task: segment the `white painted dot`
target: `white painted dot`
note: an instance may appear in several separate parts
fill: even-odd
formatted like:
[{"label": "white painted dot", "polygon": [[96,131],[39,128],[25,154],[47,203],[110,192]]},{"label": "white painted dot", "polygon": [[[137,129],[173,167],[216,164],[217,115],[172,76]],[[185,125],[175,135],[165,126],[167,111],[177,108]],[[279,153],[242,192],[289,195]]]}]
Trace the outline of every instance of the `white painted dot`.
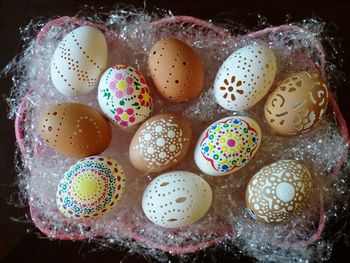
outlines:
[{"label": "white painted dot", "polygon": [[170,138],[174,138],[176,134],[174,130],[170,130],[167,132],[167,136]]},{"label": "white painted dot", "polygon": [[166,141],[162,138],[158,138],[156,141],[156,145],[160,147],[164,146],[165,142]]},{"label": "white painted dot", "polygon": [[152,135],[150,133],[146,133],[144,136],[144,138],[146,141],[150,141],[152,139]]},{"label": "white painted dot", "polygon": [[278,205],[274,205],[274,209],[277,210],[281,209],[280,208],[280,206]]},{"label": "white painted dot", "polygon": [[169,150],[172,152],[174,152],[176,149],[176,145],[173,144],[169,146]]},{"label": "white painted dot", "polygon": [[257,204],[254,204],[254,208],[257,210],[261,209],[259,208],[261,207]]},{"label": "white painted dot", "polygon": [[160,152],[159,154],[159,158],[163,159],[167,157],[165,156],[167,156],[165,152]]},{"label": "white painted dot", "polygon": [[295,194],[295,191],[294,186],[286,182],[281,182],[283,183],[279,183],[276,188],[276,194],[279,199],[285,202],[289,202],[290,201],[294,198]]},{"label": "white painted dot", "polygon": [[283,220],[281,218],[277,218],[276,221],[277,222],[281,222]]},{"label": "white painted dot", "polygon": [[257,182],[258,182],[255,178],[252,182],[253,185],[257,184]]},{"label": "white painted dot", "polygon": [[292,206],[288,206],[287,209],[288,211],[292,211],[293,209],[293,207]]},{"label": "white painted dot", "polygon": [[268,187],[266,190],[267,195],[268,194],[272,193],[271,192],[271,191]]},{"label": "white painted dot", "polygon": [[162,126],[159,125],[155,127],[155,131],[159,133],[162,132],[163,129]]},{"label": "white painted dot", "polygon": [[153,154],[154,152],[154,148],[152,147],[148,147],[147,150],[148,155],[149,154]]}]

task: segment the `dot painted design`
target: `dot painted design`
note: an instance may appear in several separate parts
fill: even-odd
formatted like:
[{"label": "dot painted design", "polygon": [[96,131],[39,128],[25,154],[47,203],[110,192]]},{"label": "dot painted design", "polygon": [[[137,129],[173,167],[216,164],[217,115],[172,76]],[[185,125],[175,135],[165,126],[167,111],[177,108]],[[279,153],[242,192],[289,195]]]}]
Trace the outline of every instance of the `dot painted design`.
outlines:
[{"label": "dot painted design", "polygon": [[141,122],[150,116],[152,112],[153,100],[148,86],[140,70],[134,68],[130,66],[122,65],[117,65],[108,69],[101,78],[98,90],[98,100],[102,109],[108,118],[113,122],[123,127],[127,127],[134,124]]},{"label": "dot painted design", "polygon": [[280,222],[288,218],[293,214],[297,212],[302,208],[309,197],[311,190],[311,176],[305,165],[295,160],[282,160],[262,168],[258,173],[253,176],[248,184],[246,192],[246,203],[248,210],[253,217],[265,222]]},{"label": "dot painted design", "polygon": [[227,173],[243,166],[247,164],[257,149],[260,142],[260,137],[257,130],[245,120],[238,117],[230,117],[217,122],[209,127],[200,143],[200,149],[202,157],[207,161],[208,161],[213,169],[221,173]]},{"label": "dot painted design", "polygon": [[97,156],[93,156],[80,160],[67,171],[62,179],[61,179],[56,196],[56,202],[59,210],[66,216],[72,219],[78,220],[82,220],[94,218],[103,215],[117,205],[121,198],[125,187],[125,174],[123,169],[116,160],[108,157]]}]

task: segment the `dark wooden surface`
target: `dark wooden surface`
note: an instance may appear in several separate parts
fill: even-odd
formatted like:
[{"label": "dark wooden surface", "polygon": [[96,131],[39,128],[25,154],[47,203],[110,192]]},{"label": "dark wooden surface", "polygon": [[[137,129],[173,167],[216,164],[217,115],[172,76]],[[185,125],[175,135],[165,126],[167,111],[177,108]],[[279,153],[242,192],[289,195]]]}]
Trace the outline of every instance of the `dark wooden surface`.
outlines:
[{"label": "dark wooden surface", "polygon": [[[80,242],[74,242],[50,241],[46,239],[40,239],[33,233],[27,233],[27,228],[32,228],[31,224],[16,223],[10,218],[19,218],[27,212],[26,208],[20,209],[8,204],[11,194],[18,190],[14,184],[16,176],[13,160],[15,152],[15,144],[13,124],[6,116],[7,106],[3,98],[8,96],[11,83],[9,79],[0,79],[0,90],[2,95],[0,103],[1,108],[0,115],[0,242],[0,258],[5,262],[79,262],[85,260],[85,262],[118,262],[126,257],[125,251],[118,249],[95,253],[88,253],[94,247]],[[257,24],[254,14],[259,13],[267,18],[269,23],[275,25],[283,24],[288,16],[290,21],[298,21],[302,19],[317,16],[328,22],[338,26],[332,26],[331,34],[341,42],[344,53],[339,58],[344,60],[343,69],[349,80],[350,64],[350,1],[305,1],[262,0],[218,1],[173,0],[161,1],[146,1],[146,9],[151,10],[155,7],[170,9],[177,15],[188,15],[206,19],[224,16],[229,16],[237,22],[243,22],[249,26]],[[30,19],[38,17],[48,17],[66,15],[73,15],[85,4],[103,6],[107,9],[112,7],[117,1],[92,1],[58,0],[0,0],[0,69],[4,67],[12,57],[16,55],[21,49],[21,44],[18,28],[27,24]],[[338,89],[338,98],[341,109],[349,124],[350,122],[350,90],[348,85],[344,85]],[[232,255],[223,253],[220,249],[200,256],[204,263],[215,258],[220,262],[251,262],[245,258],[234,260]],[[350,247],[342,240],[336,244],[332,257],[331,262],[349,262],[347,256]],[[133,255],[126,258],[123,262],[147,262],[141,255]],[[131,0],[122,2],[142,7],[144,1]],[[345,231],[349,231],[348,227]]]}]

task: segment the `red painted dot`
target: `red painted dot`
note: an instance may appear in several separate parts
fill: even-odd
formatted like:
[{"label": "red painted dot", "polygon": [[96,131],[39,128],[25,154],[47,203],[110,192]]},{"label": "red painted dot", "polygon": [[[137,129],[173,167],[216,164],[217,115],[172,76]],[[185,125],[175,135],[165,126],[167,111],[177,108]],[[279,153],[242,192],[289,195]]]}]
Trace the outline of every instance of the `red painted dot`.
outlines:
[{"label": "red painted dot", "polygon": [[235,145],[235,141],[233,139],[229,139],[227,142],[227,145],[230,147],[234,147]]}]

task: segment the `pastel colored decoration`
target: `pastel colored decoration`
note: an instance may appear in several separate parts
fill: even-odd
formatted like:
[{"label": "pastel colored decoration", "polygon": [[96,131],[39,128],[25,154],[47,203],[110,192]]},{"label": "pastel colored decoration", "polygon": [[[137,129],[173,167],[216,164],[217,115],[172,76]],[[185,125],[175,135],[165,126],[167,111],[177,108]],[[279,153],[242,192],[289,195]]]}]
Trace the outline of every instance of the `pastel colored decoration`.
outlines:
[{"label": "pastel colored decoration", "polygon": [[80,160],[72,166],[69,169],[61,180],[56,195],[56,201],[58,209],[67,217],[74,220],[85,220],[95,218],[103,215],[115,207],[121,199],[125,185],[125,174],[123,169],[117,161],[109,157],[99,156],[92,156]]},{"label": "pastel colored decoration", "polygon": [[112,122],[122,127],[127,127],[142,122],[152,114],[153,100],[148,86],[140,70],[134,68],[130,66],[122,65],[116,65],[106,70],[102,76],[98,88],[98,100],[101,108],[104,113],[109,119]]},{"label": "pastel colored decoration", "polygon": [[250,118],[241,116],[235,116],[222,119],[209,126],[202,134],[197,143],[194,156],[196,164],[204,173],[215,176],[230,174],[238,170],[247,164],[257,151],[261,141],[261,131],[259,126],[255,121]]}]

